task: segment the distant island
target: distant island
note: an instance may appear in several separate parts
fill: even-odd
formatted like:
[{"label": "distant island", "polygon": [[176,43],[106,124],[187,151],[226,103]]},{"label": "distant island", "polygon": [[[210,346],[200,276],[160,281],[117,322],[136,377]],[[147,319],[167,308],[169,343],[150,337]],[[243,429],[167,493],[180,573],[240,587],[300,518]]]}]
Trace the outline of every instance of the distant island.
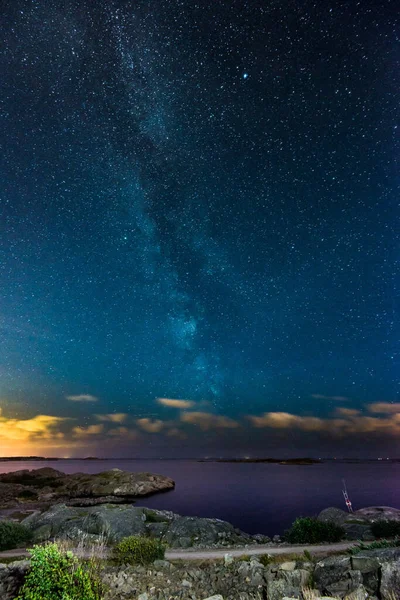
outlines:
[{"label": "distant island", "polygon": [[307,458],[290,458],[286,459],[278,458],[237,458],[203,459],[202,459],[197,462],[212,462],[235,463],[271,463],[289,465],[308,465],[319,464],[325,461],[321,459],[316,459],[305,457]]}]

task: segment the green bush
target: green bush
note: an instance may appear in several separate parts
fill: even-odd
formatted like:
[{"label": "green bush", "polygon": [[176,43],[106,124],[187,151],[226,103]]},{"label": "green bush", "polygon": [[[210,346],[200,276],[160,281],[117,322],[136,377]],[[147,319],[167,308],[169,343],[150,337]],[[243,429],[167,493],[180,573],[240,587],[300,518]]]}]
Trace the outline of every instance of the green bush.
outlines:
[{"label": "green bush", "polygon": [[11,521],[0,521],[0,551],[16,548],[32,541],[32,533],[30,529],[19,523]]},{"label": "green bush", "polygon": [[290,529],[285,534],[285,540],[291,543],[305,543],[310,544],[324,542],[337,542],[345,537],[345,532],[343,528],[332,522],[325,522],[309,517],[302,518],[297,518]]},{"label": "green bush", "polygon": [[375,522],[371,524],[371,531],[375,538],[379,539],[384,538],[392,538],[400,535],[400,522],[392,520],[381,520]]},{"label": "green bush", "polygon": [[99,578],[91,571],[90,566],[80,562],[70,551],[62,552],[54,542],[45,546],[36,546],[29,551],[31,555],[31,567],[26,577],[17,600],[101,600],[103,596],[103,587]]},{"label": "green bush", "polygon": [[142,564],[142,565],[151,563],[155,560],[164,558],[166,547],[159,540],[137,536],[131,536],[124,538],[114,546],[112,556],[113,560],[118,564]]}]

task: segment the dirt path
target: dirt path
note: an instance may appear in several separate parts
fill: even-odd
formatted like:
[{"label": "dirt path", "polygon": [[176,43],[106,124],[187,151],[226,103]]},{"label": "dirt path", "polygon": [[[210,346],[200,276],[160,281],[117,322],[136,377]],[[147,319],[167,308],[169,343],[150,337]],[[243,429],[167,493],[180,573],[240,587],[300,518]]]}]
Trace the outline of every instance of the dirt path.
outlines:
[{"label": "dirt path", "polygon": [[[188,560],[211,559],[222,559],[227,553],[235,557],[246,556],[261,555],[265,554],[276,555],[303,554],[305,549],[312,554],[332,553],[340,551],[344,551],[356,544],[356,542],[341,542],[336,544],[306,545],[279,546],[259,545],[237,548],[205,549],[188,549],[172,550],[166,551],[165,556],[167,560],[181,559]],[[28,556],[26,549],[15,549],[6,551],[0,552],[0,563],[2,558],[7,558]]]}]

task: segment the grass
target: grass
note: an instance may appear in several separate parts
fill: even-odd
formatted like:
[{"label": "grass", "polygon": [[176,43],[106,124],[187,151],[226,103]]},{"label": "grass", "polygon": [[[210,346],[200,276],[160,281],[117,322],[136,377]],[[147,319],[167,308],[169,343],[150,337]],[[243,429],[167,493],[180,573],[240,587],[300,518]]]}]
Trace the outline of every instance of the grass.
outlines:
[{"label": "grass", "polygon": [[27,556],[21,555],[22,556],[4,557],[0,557],[0,564],[5,564],[7,565],[16,561],[18,561],[27,560]]},{"label": "grass", "polygon": [[400,538],[395,538],[391,540],[382,539],[366,544],[360,541],[355,547],[350,548],[347,552],[351,555],[356,555],[362,551],[369,550],[390,548],[399,547],[400,545]]}]

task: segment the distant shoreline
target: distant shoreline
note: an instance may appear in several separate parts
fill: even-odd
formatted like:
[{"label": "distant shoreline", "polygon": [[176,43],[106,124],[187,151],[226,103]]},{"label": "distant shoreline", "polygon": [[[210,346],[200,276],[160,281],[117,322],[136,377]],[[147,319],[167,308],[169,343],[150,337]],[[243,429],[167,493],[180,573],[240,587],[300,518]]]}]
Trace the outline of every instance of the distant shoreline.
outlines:
[{"label": "distant shoreline", "polygon": [[8,457],[0,457],[0,462],[41,462],[94,461],[92,462],[101,461],[113,462],[120,461],[189,461],[205,463],[244,463],[255,464],[259,463],[289,465],[312,465],[328,463],[336,464],[341,463],[351,464],[392,463],[400,463],[400,458],[330,458],[332,457],[315,459],[309,457],[281,458],[258,457],[254,458],[183,458],[159,457],[155,458],[141,457],[133,457],[127,458],[115,457],[107,458],[90,456],[88,457],[70,457],[72,458],[58,457],[22,456]]}]

